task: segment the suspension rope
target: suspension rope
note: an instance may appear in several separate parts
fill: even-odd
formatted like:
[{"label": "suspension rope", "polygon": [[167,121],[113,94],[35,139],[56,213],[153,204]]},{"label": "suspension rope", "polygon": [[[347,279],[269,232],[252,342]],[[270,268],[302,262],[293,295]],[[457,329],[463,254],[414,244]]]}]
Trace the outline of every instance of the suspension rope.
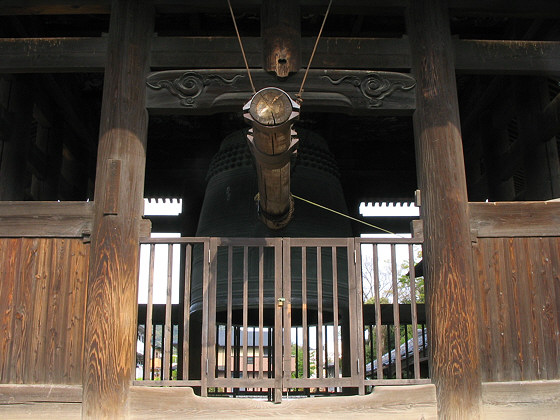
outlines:
[{"label": "suspension rope", "polygon": [[297,102],[301,105],[303,101],[301,96],[303,92],[304,85],[312,62],[319,42],[328,15],[332,4],[332,0],[330,0],[323,20],[321,25],[320,30],[313,48],[312,53],[305,72],[299,91],[296,97]]},{"label": "suspension rope", "polygon": [[400,235],[380,227],[366,222],[362,220],[353,217],[337,211],[324,206],[319,204],[303,198],[293,194],[290,194],[295,198],[302,201],[320,208],[331,212],[349,219],[363,224],[376,229],[387,233],[393,235],[398,236],[404,238],[404,237]]},{"label": "suspension rope", "polygon": [[231,0],[227,0],[227,1],[232,19],[240,47],[245,65],[247,70],[248,76],[251,86],[254,95],[256,91],[251,75],[248,63],[240,35],[238,29],[236,21],[232,8],[230,1]]}]

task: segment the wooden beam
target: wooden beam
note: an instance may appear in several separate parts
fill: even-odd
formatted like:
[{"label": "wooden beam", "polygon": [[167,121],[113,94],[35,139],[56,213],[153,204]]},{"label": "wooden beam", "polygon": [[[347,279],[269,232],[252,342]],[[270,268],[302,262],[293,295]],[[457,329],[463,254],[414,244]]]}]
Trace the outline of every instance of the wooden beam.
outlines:
[{"label": "wooden beam", "polygon": [[488,420],[496,420],[505,418],[514,419],[533,418],[538,419],[553,418],[557,417],[560,410],[560,381],[556,380],[540,380],[535,381],[491,382],[483,383],[482,390],[484,409],[484,418]]},{"label": "wooden beam", "polygon": [[1,201],[0,206],[0,237],[82,237],[91,234],[93,220],[93,202],[67,202],[7,201]]},{"label": "wooden beam", "polygon": [[0,73],[34,73],[57,72],[103,72],[106,58],[107,46],[107,39],[103,37],[94,37],[90,38],[0,38]]},{"label": "wooden beam", "polygon": [[473,202],[469,203],[470,223],[471,230],[475,231],[478,237],[535,237],[560,236],[560,202],[542,202],[501,202],[481,203]]},{"label": "wooden beam", "polygon": [[[103,37],[87,38],[0,38],[0,73],[85,72],[103,72],[107,47],[107,39]],[[560,75],[560,41],[505,41],[483,40],[454,40],[456,70],[463,73]],[[407,38],[325,38],[320,41],[313,63],[313,68],[342,69],[346,68],[371,70],[396,69],[406,70],[410,68],[410,46]],[[243,68],[244,66],[237,39],[233,37],[155,37],[151,51],[151,65],[153,69],[192,68],[216,69],[221,68]],[[262,38],[244,38],[243,42],[249,65],[254,68],[263,68]],[[302,38],[302,67],[309,61],[315,38]]]},{"label": "wooden beam", "polygon": [[53,403],[81,403],[82,393],[82,389],[81,385],[36,384],[0,384],[0,405],[9,404],[38,403],[46,402]]},{"label": "wooden beam", "polygon": [[[448,0],[448,5],[451,15],[462,16],[505,16],[527,18],[536,18],[541,17],[545,18],[560,17],[560,6],[549,0],[538,0],[528,3],[522,0],[514,0],[510,1],[504,0]],[[402,15],[407,0],[372,0],[368,1],[360,0],[347,0],[343,2],[333,2],[331,14],[356,15],[358,10],[361,14],[373,14]],[[226,10],[221,0],[208,0],[201,2],[194,0],[154,0],[158,10],[163,9],[170,11],[177,11],[218,12]],[[300,0],[302,10],[308,13],[324,13],[325,7],[325,0]],[[243,11],[257,11],[262,0],[243,0],[235,3],[236,10]]]},{"label": "wooden beam", "polygon": [[526,41],[484,40],[454,40],[455,58],[455,67],[457,72],[468,73],[495,74],[520,74],[543,75],[560,75],[560,42],[552,41]]},{"label": "wooden beam", "polygon": [[237,417],[246,418],[302,418],[306,417],[329,418],[348,418],[350,412],[354,417],[384,419],[422,418],[435,419],[437,415],[435,390],[432,384],[423,385],[389,386],[376,386],[373,392],[365,396],[342,396],[334,398],[319,398],[291,399],[280,404],[271,404],[265,401],[260,401],[243,398],[198,398],[190,387],[154,387],[134,386],[131,391],[130,418],[155,418],[164,411],[172,418],[202,418],[206,417],[217,418]]},{"label": "wooden beam", "polygon": [[[531,2],[520,0],[495,0],[491,1],[483,0],[449,0],[450,14],[458,16],[506,16],[528,18],[549,18],[560,17],[560,7],[557,2],[546,0],[538,0]],[[2,1],[0,15],[31,15],[90,14],[110,14],[110,0],[32,0],[24,2],[13,0]],[[383,13],[390,15],[400,15],[406,4],[406,0],[373,0],[365,2],[361,0],[348,0],[332,4],[332,14],[356,14],[356,9],[365,14]],[[222,0],[207,0],[203,2],[196,0],[154,0],[158,12],[169,13],[227,13],[227,6]],[[237,13],[250,11],[258,13],[262,0],[244,0],[235,2],[235,9]],[[306,12],[324,12],[325,2],[320,0],[300,0],[301,8]]]},{"label": "wooden beam", "polygon": [[[306,110],[337,112],[366,115],[389,113],[410,114],[415,106],[414,78],[405,73],[338,70],[312,70],[309,74],[302,97]],[[220,112],[237,112],[250,99],[253,93],[245,70],[178,70],[151,73],[147,79],[147,107],[154,113],[210,114]],[[257,90],[271,85],[282,89],[294,97],[299,90],[303,76],[302,71],[286,79],[280,80],[264,70],[252,70],[251,74]]]},{"label": "wooden beam", "polygon": [[[342,68],[365,69],[403,69],[410,68],[410,54],[407,38],[334,38],[324,37],[320,40],[313,62],[313,68]],[[153,41],[151,63],[153,69],[190,68],[244,68],[244,64],[237,39],[233,37],[156,37]],[[249,66],[255,68],[263,68],[263,42],[261,38],[243,38],[243,43]],[[301,43],[302,66],[306,66],[311,54],[316,38],[302,38]]]},{"label": "wooden beam", "polygon": [[428,328],[430,332],[430,373],[437,390],[438,414],[441,418],[470,419],[480,417],[481,381],[478,350],[478,321],[474,296],[471,243],[466,184],[452,45],[449,29],[449,20],[444,0],[409,0],[406,16],[414,71],[417,81],[417,108],[413,116],[417,161],[418,181],[422,196],[421,216],[423,221],[425,274],[429,292],[426,297]]},{"label": "wooden beam", "polygon": [[[140,224],[143,211],[143,196],[146,152],[147,114],[145,107],[145,78],[149,65],[149,51],[153,30],[153,5],[151,1],[135,0],[114,0],[112,4],[107,62],[104,84],[95,193],[94,227],[92,237],[83,366],[83,418],[126,418],[128,391],[133,379],[135,363]],[[120,181],[112,184],[110,214],[106,214],[107,205],[106,186],[117,173]],[[118,160],[119,171],[113,170]]]},{"label": "wooden beam", "polygon": [[448,0],[450,15],[459,16],[504,16],[526,18],[551,18],[560,16],[560,6],[557,2],[546,0],[537,0],[533,2],[527,2],[523,0]]},{"label": "wooden beam", "polygon": [[0,387],[0,412],[3,418],[20,419],[35,418],[80,419],[82,388],[78,385],[36,384],[2,384]]},{"label": "wooden beam", "polygon": [[21,2],[9,0],[3,1],[0,10],[0,15],[10,16],[21,15],[57,15],[80,14],[110,14],[111,0],[57,0],[53,1],[49,0],[36,0]]}]

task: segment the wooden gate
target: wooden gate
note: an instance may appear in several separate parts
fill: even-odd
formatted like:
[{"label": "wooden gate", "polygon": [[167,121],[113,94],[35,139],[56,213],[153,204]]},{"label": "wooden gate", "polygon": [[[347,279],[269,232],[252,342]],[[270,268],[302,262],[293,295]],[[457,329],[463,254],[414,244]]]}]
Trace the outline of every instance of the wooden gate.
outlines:
[{"label": "wooden gate", "polygon": [[263,388],[274,389],[274,401],[280,401],[283,390],[296,392],[311,388],[336,389],[343,387],[358,387],[363,392],[363,377],[360,373],[362,356],[361,329],[361,289],[356,286],[353,239],[310,239],[266,238],[257,239],[235,238],[212,238],[210,246],[210,270],[208,314],[208,386],[246,392]]},{"label": "wooden gate", "polygon": [[[429,381],[421,378],[418,330],[420,321],[417,315],[414,269],[410,269],[410,287],[397,284],[396,245],[408,247],[409,266],[414,267],[413,239],[307,238],[151,238],[143,240],[145,254],[144,286],[139,288],[146,304],[139,303],[139,343],[144,344],[138,352],[137,386],[191,386],[199,388],[201,395],[234,395],[266,396],[279,402],[283,393],[307,395],[366,392],[367,387],[390,383],[409,384]],[[362,283],[363,245],[373,245],[374,257],[370,268],[376,280],[380,269],[376,249],[381,242],[391,247],[392,302],[381,304],[379,280],[370,285],[367,293],[375,295],[376,303],[364,302]],[[410,295],[410,302],[399,302],[399,292]],[[427,348],[422,324],[422,352]],[[414,372],[409,372],[409,363],[414,360]],[[405,373],[402,372],[401,359],[405,362]],[[155,256],[157,246],[163,254]],[[160,297],[155,299],[154,294],[158,289]],[[159,269],[157,261],[162,257]]]}]

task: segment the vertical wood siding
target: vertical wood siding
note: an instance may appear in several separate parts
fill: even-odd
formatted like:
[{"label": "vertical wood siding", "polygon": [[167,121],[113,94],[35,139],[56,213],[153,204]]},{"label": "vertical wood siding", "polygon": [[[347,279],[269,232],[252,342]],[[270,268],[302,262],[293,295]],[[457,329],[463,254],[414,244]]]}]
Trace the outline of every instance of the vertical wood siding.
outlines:
[{"label": "vertical wood siding", "polygon": [[89,254],[89,244],[84,244],[81,239],[25,238],[0,238],[0,383],[38,383],[81,384],[85,305]]},{"label": "vertical wood siding", "polygon": [[477,283],[478,305],[480,321],[480,341],[483,381],[506,381],[560,379],[560,237],[527,238],[480,238],[473,246],[474,267]]}]

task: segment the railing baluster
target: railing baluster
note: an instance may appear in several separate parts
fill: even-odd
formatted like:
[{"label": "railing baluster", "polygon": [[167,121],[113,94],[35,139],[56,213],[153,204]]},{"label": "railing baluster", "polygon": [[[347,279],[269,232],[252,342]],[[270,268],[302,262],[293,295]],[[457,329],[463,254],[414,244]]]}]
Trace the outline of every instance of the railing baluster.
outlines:
[{"label": "railing baluster", "polygon": [[263,263],[264,256],[263,247],[259,245],[259,270],[258,274],[259,294],[259,336],[258,334],[259,342],[259,379],[263,379],[264,347],[263,345],[264,329],[263,330],[264,323],[264,261]]},{"label": "railing baluster", "polygon": [[150,257],[149,268],[148,291],[146,314],[145,332],[144,353],[144,373],[143,377],[146,381],[152,379],[151,371],[151,352],[153,347],[152,344],[152,334],[153,294],[154,266],[155,262],[155,244],[150,244]]},{"label": "railing baluster", "polygon": [[256,340],[256,330],[253,326],[252,333],[252,356],[253,360],[252,369],[252,378],[255,378],[255,371],[256,361],[255,354],[256,344],[255,346]]},{"label": "railing baluster", "polygon": [[[277,285],[277,294],[280,294],[285,300],[282,312],[283,312],[284,343],[286,343],[284,354],[284,366],[283,373],[285,377],[290,378],[292,373],[291,368],[291,316],[292,307],[291,300],[291,270],[282,270],[282,283]],[[284,240],[284,245],[282,255],[282,267],[291,267],[291,247],[289,237]],[[280,249],[275,249],[275,252],[280,252]],[[296,377],[297,375],[297,363],[296,365]],[[276,302],[276,306],[280,303]]]},{"label": "railing baluster", "polygon": [[303,378],[308,378],[309,374],[309,336],[307,316],[307,264],[306,247],[302,245],[301,249],[302,255],[302,319],[303,341]]},{"label": "railing baluster", "polygon": [[359,282],[356,273],[356,269],[352,263],[360,267],[359,272],[361,272],[361,252],[357,252],[355,242],[352,238],[348,238],[346,244],[348,263],[348,283],[349,321],[350,349],[350,362],[353,381],[358,387],[358,391],[359,395],[365,395],[365,387],[364,385],[365,375],[362,371],[362,367],[365,373],[365,359],[363,339],[363,290],[361,276]]},{"label": "railing baluster", "polygon": [[[278,305],[278,299],[283,298],[283,262],[284,260],[282,240],[276,239],[274,242],[274,295],[274,328],[273,326],[274,335],[273,348],[274,354],[273,358],[274,362],[274,387],[273,402],[280,403],[282,399],[283,379],[282,380],[283,372],[283,345],[282,324],[283,312],[287,311],[287,316],[283,319],[287,322],[286,329],[286,337],[288,337],[288,341],[286,345],[291,351],[290,338],[290,302],[286,309]],[[290,287],[290,283],[285,284],[289,299]],[[291,358],[286,371],[290,371]],[[289,250],[289,238],[286,242]],[[289,278],[289,272],[284,274]],[[289,254],[284,257],[289,258]]]},{"label": "railing baluster", "polygon": [[187,380],[189,376],[188,372],[189,370],[189,358],[190,350],[189,346],[190,338],[189,340],[190,328],[190,312],[191,290],[192,262],[192,245],[187,243],[185,250],[185,268],[184,287],[183,331],[183,356],[182,354],[183,370],[182,379]]},{"label": "railing baluster", "polygon": [[[216,332],[217,334],[216,313],[217,275],[218,270],[217,257],[218,247],[217,240],[213,239],[209,244],[209,250],[205,245],[203,260],[206,260],[206,253],[209,252],[209,264],[205,264],[203,279],[203,303],[205,307],[203,311],[202,338],[201,372],[202,382],[201,393],[207,393],[206,384],[209,380],[217,377],[218,357]],[[208,346],[204,345],[207,340]]]},{"label": "railing baluster", "polygon": [[372,254],[374,279],[375,305],[376,330],[377,352],[376,361],[377,359],[377,379],[383,379],[383,364],[382,357],[383,353],[382,344],[382,330],[381,332],[382,324],[381,314],[380,291],[379,272],[378,249],[378,244],[373,244]]},{"label": "railing baluster", "polygon": [[339,370],[338,331],[339,324],[338,319],[338,289],[337,256],[337,249],[334,245],[332,248],[332,270],[333,274],[332,279],[333,283],[332,287],[333,291],[333,331],[334,353],[334,377],[337,378],[339,377]]},{"label": "railing baluster", "polygon": [[173,260],[173,244],[168,244],[168,253],[167,276],[166,302],[165,305],[165,324],[163,336],[164,340],[164,348],[162,366],[162,379],[165,380],[170,379],[171,367],[171,336],[171,306],[172,282]]},{"label": "railing baluster", "polygon": [[227,284],[228,293],[227,304],[227,316],[226,337],[225,360],[225,378],[230,378],[232,366],[231,365],[232,339],[231,332],[232,326],[232,304],[233,270],[233,246],[229,245],[227,246],[228,253],[228,261]]},{"label": "railing baluster", "polygon": [[408,246],[409,250],[409,275],[410,285],[411,303],[411,307],[413,346],[414,379],[420,379],[419,347],[418,338],[418,326],[416,294],[416,284],[415,267],[413,245],[409,244]]},{"label": "railing baluster", "polygon": [[391,270],[392,276],[393,298],[393,306],[394,328],[395,357],[395,372],[397,380],[402,378],[402,369],[400,351],[400,318],[398,296],[397,268],[396,259],[396,245],[391,243]]},{"label": "railing baluster", "polygon": [[316,247],[317,253],[317,291],[318,307],[317,311],[318,315],[317,336],[317,357],[318,361],[317,365],[318,373],[317,378],[323,378],[324,371],[323,348],[323,302],[322,291],[322,268],[321,247]]},{"label": "railing baluster", "polygon": [[374,338],[373,325],[368,325],[370,337],[369,343],[370,351],[371,368],[371,372],[370,379],[373,379],[373,363],[375,355],[375,350],[373,350],[377,347],[374,345],[375,341]]},{"label": "railing baluster", "polygon": [[243,249],[243,339],[243,378],[247,378],[248,345],[248,246],[244,246]]},{"label": "railing baluster", "polygon": [[409,378],[409,356],[408,337],[408,333],[407,324],[403,325],[404,329],[404,333],[405,337],[404,336],[405,352],[405,366],[406,378]]}]

